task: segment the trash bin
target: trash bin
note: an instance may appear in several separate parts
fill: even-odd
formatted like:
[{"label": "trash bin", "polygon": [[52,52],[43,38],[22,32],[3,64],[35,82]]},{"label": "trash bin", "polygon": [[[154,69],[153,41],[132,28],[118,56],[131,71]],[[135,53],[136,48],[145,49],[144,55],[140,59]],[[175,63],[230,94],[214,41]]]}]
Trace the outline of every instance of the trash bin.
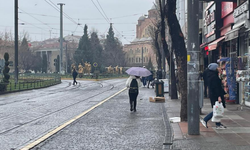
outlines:
[{"label": "trash bin", "polygon": [[156,97],[164,97],[164,82],[162,81],[156,81],[155,83],[155,87]]}]

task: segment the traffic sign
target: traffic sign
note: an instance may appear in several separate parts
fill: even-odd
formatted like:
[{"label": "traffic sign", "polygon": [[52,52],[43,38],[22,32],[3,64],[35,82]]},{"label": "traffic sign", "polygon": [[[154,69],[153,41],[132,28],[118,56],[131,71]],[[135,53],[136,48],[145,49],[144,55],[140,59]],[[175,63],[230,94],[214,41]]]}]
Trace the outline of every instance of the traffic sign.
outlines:
[{"label": "traffic sign", "polygon": [[95,61],[93,64],[94,67],[97,67],[98,65]]}]

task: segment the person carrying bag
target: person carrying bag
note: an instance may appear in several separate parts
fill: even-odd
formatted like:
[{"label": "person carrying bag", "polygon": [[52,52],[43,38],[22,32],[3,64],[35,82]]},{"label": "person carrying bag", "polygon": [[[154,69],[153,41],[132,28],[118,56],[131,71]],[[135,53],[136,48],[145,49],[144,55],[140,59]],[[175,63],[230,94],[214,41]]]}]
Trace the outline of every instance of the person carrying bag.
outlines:
[{"label": "person carrying bag", "polygon": [[208,128],[207,123],[209,120],[213,118],[212,122],[215,122],[216,126],[216,129],[226,129],[227,127],[222,124],[221,125],[220,119],[221,121],[220,117],[223,117],[223,114],[221,116],[222,110],[222,106],[223,108],[223,113],[224,111],[225,106],[226,108],[224,97],[225,93],[226,94],[221,84],[221,80],[218,75],[218,64],[214,63],[212,63],[208,65],[207,80],[209,91],[209,96],[212,108],[213,108],[213,111],[206,116],[205,118],[200,120],[200,121],[204,127]]}]

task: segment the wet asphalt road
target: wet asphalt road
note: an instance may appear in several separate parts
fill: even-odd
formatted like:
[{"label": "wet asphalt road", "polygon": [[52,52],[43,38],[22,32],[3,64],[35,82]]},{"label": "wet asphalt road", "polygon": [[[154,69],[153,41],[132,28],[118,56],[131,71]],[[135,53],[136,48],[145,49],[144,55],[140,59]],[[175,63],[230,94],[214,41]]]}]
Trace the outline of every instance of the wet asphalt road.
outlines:
[{"label": "wet asphalt road", "polygon": [[101,81],[78,81],[78,84],[74,86],[72,85],[70,80],[64,80],[61,84],[57,85],[47,88],[35,90],[20,92],[11,94],[1,95],[0,98],[0,144],[1,150],[19,149],[55,128],[76,116],[100,102],[110,96],[123,89],[126,79],[113,79],[115,80]]}]

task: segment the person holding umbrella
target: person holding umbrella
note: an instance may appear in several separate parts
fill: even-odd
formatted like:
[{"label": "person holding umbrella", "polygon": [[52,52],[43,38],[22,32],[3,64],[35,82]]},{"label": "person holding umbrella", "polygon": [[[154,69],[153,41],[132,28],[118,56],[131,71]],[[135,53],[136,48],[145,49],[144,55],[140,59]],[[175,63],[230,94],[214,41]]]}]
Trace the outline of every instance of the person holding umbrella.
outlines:
[{"label": "person holding umbrella", "polygon": [[139,76],[144,77],[151,75],[151,72],[145,68],[137,67],[131,67],[125,72],[130,75],[126,82],[126,87],[130,90],[128,90],[130,102],[130,111],[132,111],[136,112],[137,97],[139,93],[139,87],[143,86],[142,85],[140,78],[141,77]]}]

